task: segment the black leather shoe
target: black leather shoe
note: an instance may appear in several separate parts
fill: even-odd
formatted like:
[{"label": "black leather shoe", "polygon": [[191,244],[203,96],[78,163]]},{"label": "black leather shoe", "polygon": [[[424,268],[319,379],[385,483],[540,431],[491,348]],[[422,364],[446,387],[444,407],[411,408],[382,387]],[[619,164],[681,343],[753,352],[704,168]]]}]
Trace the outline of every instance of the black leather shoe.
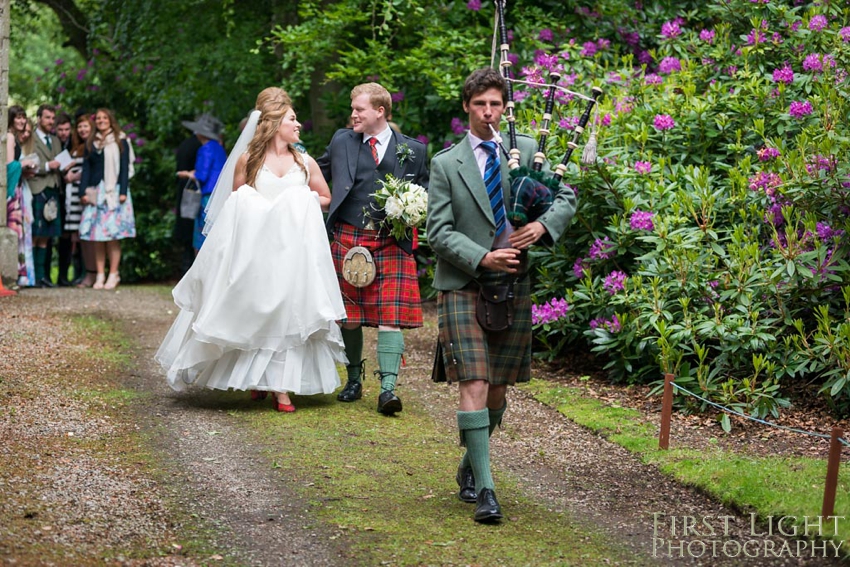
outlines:
[{"label": "black leather shoe", "polygon": [[392,415],[395,413],[402,411],[402,402],[395,394],[393,391],[383,391],[380,395],[378,401],[377,411],[385,415]]},{"label": "black leather shoe", "polygon": [[476,503],[477,499],[475,489],[475,481],[472,467],[463,467],[459,466],[456,477],[456,480],[460,488],[458,494],[458,498],[463,501],[469,503]]},{"label": "black leather shoe", "polygon": [[68,287],[72,286],[72,282],[71,282],[66,279],[59,279],[58,284],[59,287]]},{"label": "black leather shoe", "polygon": [[478,495],[476,503],[476,509],[474,515],[474,521],[482,523],[495,523],[500,521],[503,517],[500,506],[492,489],[484,488]]},{"label": "black leather shoe", "polygon": [[343,402],[354,402],[362,397],[362,382],[348,381],[342,391],[338,394],[337,399]]},{"label": "black leather shoe", "polygon": [[54,288],[55,286],[52,281],[45,277],[46,278],[43,278],[37,282],[36,287],[43,288]]}]

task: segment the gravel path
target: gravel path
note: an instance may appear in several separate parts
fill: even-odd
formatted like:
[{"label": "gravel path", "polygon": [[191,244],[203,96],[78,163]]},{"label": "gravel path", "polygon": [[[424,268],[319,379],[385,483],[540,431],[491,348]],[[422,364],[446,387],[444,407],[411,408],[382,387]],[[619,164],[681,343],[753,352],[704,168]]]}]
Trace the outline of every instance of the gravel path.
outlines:
[{"label": "gravel path", "polygon": [[[122,557],[125,565],[192,565],[171,542],[180,526],[171,524],[164,499],[177,502],[189,513],[212,528],[214,544],[210,561],[227,558],[240,565],[351,565],[345,535],[317,522],[283,476],[271,468],[260,444],[254,443],[246,427],[223,411],[208,408],[205,392],[172,393],[151,358],[175,315],[170,296],[160,288],[123,286],[113,293],[71,289],[31,290],[0,301],[0,340],[4,355],[0,363],[2,408],[0,438],[16,441],[0,444],[0,518],[34,516],[35,527],[24,529],[19,522],[0,532],[0,562],[27,565],[28,550],[61,537],[84,553],[87,545],[146,541],[156,551],[142,561]],[[512,391],[504,428],[493,435],[493,456],[497,479],[515,477],[525,493],[553,510],[562,511],[586,525],[595,526],[615,542],[634,552],[636,564],[708,565],[829,565],[835,562],[819,558],[774,559],[718,556],[697,558],[653,554],[653,513],[697,518],[731,516],[729,538],[707,538],[742,543],[749,538],[750,519],[676,483],[623,450],[580,427],[519,391]],[[86,420],[87,398],[76,395],[60,399],[43,395],[66,378],[69,368],[80,369],[72,354],[89,347],[84,337],[73,337],[67,318],[83,314],[114,320],[132,340],[130,370],[117,378],[120,385],[144,395],[132,403],[118,406],[124,419],[119,424]],[[405,402],[431,408],[435,421],[450,435],[455,431],[456,388],[429,382],[435,327],[433,305],[427,305],[425,328],[406,333],[407,355],[399,390]],[[159,479],[89,454],[83,446],[68,446],[68,439],[109,440],[118,428],[133,426],[152,440],[152,446],[166,466]],[[41,474],[39,484],[53,488],[26,493],[27,476]],[[48,352],[59,344],[66,360],[47,359],[38,353]],[[33,461],[24,467],[7,466],[29,450]],[[63,506],[28,505],[20,503],[50,501],[58,496]],[[774,536],[771,540],[778,550],[785,541]],[[64,565],[60,559],[37,564]],[[87,517],[104,519],[87,524]],[[72,380],[66,387],[82,388]],[[95,374],[98,368],[82,368]]]}]

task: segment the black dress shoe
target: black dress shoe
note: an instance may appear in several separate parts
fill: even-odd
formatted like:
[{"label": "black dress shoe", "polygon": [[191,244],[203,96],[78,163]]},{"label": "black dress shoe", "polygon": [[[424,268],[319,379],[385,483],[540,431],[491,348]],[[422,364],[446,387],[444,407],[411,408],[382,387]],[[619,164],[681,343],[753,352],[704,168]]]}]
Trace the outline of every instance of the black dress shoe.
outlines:
[{"label": "black dress shoe", "polygon": [[342,391],[338,394],[337,399],[343,402],[354,402],[362,397],[362,382],[348,381]]},{"label": "black dress shoe", "polygon": [[472,467],[463,467],[459,466],[456,477],[456,480],[460,488],[458,494],[458,498],[463,501],[469,503],[476,503],[477,499],[475,489],[475,481]]},{"label": "black dress shoe", "polygon": [[385,415],[392,415],[395,413],[402,411],[402,402],[395,394],[393,391],[385,391],[380,394],[378,401],[377,411]]},{"label": "black dress shoe", "polygon": [[54,288],[55,286],[52,281],[45,277],[38,281],[35,287],[44,288]]},{"label": "black dress shoe", "polygon": [[482,523],[495,523],[500,521],[503,517],[500,506],[492,489],[484,488],[478,495],[476,504],[476,509],[474,515],[474,521]]},{"label": "black dress shoe", "polygon": [[72,286],[72,282],[71,282],[66,279],[59,279],[58,284],[59,287],[68,287]]}]

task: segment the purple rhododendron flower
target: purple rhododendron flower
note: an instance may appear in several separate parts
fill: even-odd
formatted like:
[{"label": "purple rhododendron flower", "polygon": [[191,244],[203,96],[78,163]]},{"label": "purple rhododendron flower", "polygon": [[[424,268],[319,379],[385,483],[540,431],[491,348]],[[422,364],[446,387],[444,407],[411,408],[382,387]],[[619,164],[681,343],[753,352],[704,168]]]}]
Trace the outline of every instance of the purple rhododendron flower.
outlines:
[{"label": "purple rhododendron flower", "polygon": [[652,85],[659,84],[663,83],[663,78],[658,75],[654,73],[651,73],[644,76],[644,85]]},{"label": "purple rhododendron flower", "polygon": [[715,36],[715,30],[702,29],[699,35],[700,40],[710,44],[713,44]]},{"label": "purple rhododendron flower", "polygon": [[467,8],[470,10],[475,11],[479,11],[481,8],[481,1],[479,0],[470,0],[467,4]]},{"label": "purple rhododendron flower", "polygon": [[839,30],[839,34],[843,42],[850,42],[850,27],[844,27]]},{"label": "purple rhododendron flower", "polygon": [[775,69],[773,72],[773,81],[788,84],[792,83],[794,79],[794,73],[791,67],[787,63],[784,67]]},{"label": "purple rhododendron flower", "polygon": [[576,125],[578,124],[579,118],[578,116],[573,116],[569,117],[565,117],[560,119],[558,124],[560,128],[567,130],[571,130],[575,129]]},{"label": "purple rhododendron flower", "polygon": [[662,24],[661,31],[661,35],[666,38],[669,39],[675,38],[681,34],[681,29],[679,23],[675,21],[672,21]]},{"label": "purple rhododendron flower", "polygon": [[553,41],[553,33],[551,29],[545,28],[539,31],[538,36],[538,40],[545,41],[549,42]]},{"label": "purple rhododendron flower", "polygon": [[403,91],[397,91],[399,92],[392,93],[391,96],[391,101],[395,103],[400,102],[404,100],[405,96]]},{"label": "purple rhododendron flower", "polygon": [[671,129],[675,127],[675,122],[672,117],[666,114],[660,114],[655,116],[653,124],[657,130],[662,131]]},{"label": "purple rhododendron flower", "polygon": [[678,58],[672,57],[665,57],[660,63],[658,67],[659,72],[663,74],[669,74],[675,72],[681,71],[681,62]]},{"label": "purple rhododendron flower", "polygon": [[618,333],[621,329],[621,324],[617,315],[615,314],[611,319],[597,318],[593,319],[588,323],[591,329],[603,328],[612,333]]},{"label": "purple rhododendron flower", "polygon": [[756,175],[748,179],[749,183],[749,188],[754,191],[763,190],[768,196],[774,196],[776,189],[783,183],[781,178],[777,173],[761,171]]},{"label": "purple rhododendron flower", "polygon": [[573,272],[574,276],[578,279],[582,279],[586,274],[584,262],[584,258],[578,258],[574,263],[573,268]]},{"label": "purple rhododendron flower", "polygon": [[780,151],[776,148],[765,146],[757,151],[758,159],[763,162],[770,161],[780,156]]},{"label": "purple rhododendron flower", "polygon": [[812,17],[810,21],[808,26],[809,30],[814,31],[820,31],[828,26],[828,19],[823,15],[819,14]]},{"label": "purple rhododendron flower", "polygon": [[634,169],[641,174],[647,174],[651,172],[652,164],[648,161],[636,161],[634,165]]},{"label": "purple rhododendron flower", "polygon": [[597,238],[591,246],[590,245],[588,259],[593,260],[605,260],[610,259],[613,255],[615,246],[607,236],[602,239]]},{"label": "purple rhododendron flower", "polygon": [[452,132],[456,135],[462,135],[466,131],[466,127],[461,119],[456,117],[451,120],[451,128]]},{"label": "purple rhododendron flower", "polygon": [[597,47],[596,43],[592,42],[584,42],[582,49],[579,54],[584,57],[591,57],[595,55],[597,51]]},{"label": "purple rhododendron flower", "polygon": [[609,48],[611,44],[610,40],[603,38],[598,38],[596,44],[598,49],[601,50],[605,50]]},{"label": "purple rhododendron flower", "polygon": [[822,171],[829,174],[837,165],[835,156],[830,156],[814,155],[809,161],[806,166],[807,173],[812,176],[816,176],[818,172]]},{"label": "purple rhododendron flower", "polygon": [[549,323],[565,317],[570,309],[570,307],[565,298],[552,298],[551,300],[541,305],[533,304],[531,309],[532,313],[532,325]]},{"label": "purple rhododendron flower", "polygon": [[795,101],[791,102],[789,109],[789,115],[795,118],[801,118],[810,114],[813,112],[813,108],[810,102],[807,100],[805,101]]},{"label": "purple rhododendron flower", "polygon": [[603,288],[612,295],[624,289],[625,280],[627,279],[627,275],[623,271],[614,270],[605,279],[603,283]]},{"label": "purple rhododendron flower", "polygon": [[633,230],[643,230],[650,231],[654,230],[653,218],[655,213],[650,211],[643,211],[636,209],[632,214],[630,218],[630,228]]},{"label": "purple rhododendron flower", "polygon": [[819,53],[813,53],[806,56],[803,63],[803,69],[807,71],[822,71],[823,67],[821,57]]}]

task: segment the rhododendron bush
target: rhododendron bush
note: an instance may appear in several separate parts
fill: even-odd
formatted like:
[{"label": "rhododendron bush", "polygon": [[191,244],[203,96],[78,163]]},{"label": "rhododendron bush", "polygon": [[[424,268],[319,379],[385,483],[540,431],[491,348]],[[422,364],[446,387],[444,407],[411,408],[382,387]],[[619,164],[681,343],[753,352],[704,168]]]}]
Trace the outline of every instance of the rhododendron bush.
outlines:
[{"label": "rhododendron bush", "polygon": [[[814,384],[845,412],[850,402],[850,285],[847,262],[850,203],[848,68],[850,64],[850,13],[840,4],[731,0],[645,22],[636,28],[620,27],[590,41],[567,28],[523,33],[538,40],[519,53],[515,71],[520,79],[545,82],[553,69],[562,73],[561,84],[581,92],[600,85],[606,94],[592,120],[598,129],[598,158],[586,166],[574,157],[564,180],[578,193],[579,208],[568,234],[555,248],[534,252],[539,269],[534,286],[536,335],[543,355],[551,358],[591,345],[614,381],[655,382],[666,372],[674,373],[679,384],[710,399],[764,418],[788,404],[782,387],[796,380]],[[584,103],[560,94],[559,134],[551,140],[549,159],[560,161]],[[519,88],[518,124],[531,124],[540,116],[542,89]],[[678,401],[696,410],[694,399],[682,397]]]}]

